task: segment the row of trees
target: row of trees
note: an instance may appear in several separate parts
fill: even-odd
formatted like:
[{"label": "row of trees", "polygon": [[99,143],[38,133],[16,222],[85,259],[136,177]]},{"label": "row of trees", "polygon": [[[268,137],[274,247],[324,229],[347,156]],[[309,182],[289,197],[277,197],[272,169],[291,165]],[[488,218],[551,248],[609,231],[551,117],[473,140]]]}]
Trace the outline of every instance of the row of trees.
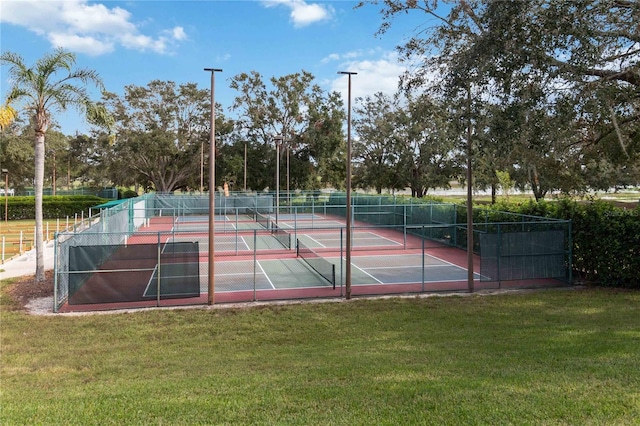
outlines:
[{"label": "row of trees", "polygon": [[[127,85],[122,96],[107,92],[103,93],[102,104],[110,113],[114,125],[109,128],[96,127],[89,135],[79,134],[66,136],[54,129],[48,129],[45,168],[48,183],[52,184],[55,175],[59,186],[70,185],[69,179],[85,184],[131,186],[136,185],[163,192],[178,190],[208,190],[208,158],[210,97],[208,89],[199,89],[195,83],[178,84],[170,81],[152,81],[146,86]],[[239,190],[244,189],[245,156],[248,189],[261,190],[275,186],[276,135],[281,136],[280,151],[283,177],[289,169],[291,188],[343,187],[345,174],[343,125],[346,116],[339,94],[322,92],[311,74],[304,72],[270,79],[272,87],[269,91],[260,73],[235,75],[231,84],[239,93],[231,107],[238,119],[228,119],[220,105],[216,105],[216,187],[226,183]],[[1,163],[11,169],[11,183],[18,188],[32,185],[34,173],[33,125],[17,120],[2,130]]]},{"label": "row of trees", "polygon": [[[65,135],[55,130],[47,130],[44,171],[46,184],[63,188],[79,182],[84,185],[134,187],[162,191],[208,189],[209,92],[191,83],[178,85],[174,82],[152,81],[146,86],[127,86],[123,96],[105,92],[103,101],[115,122],[111,130],[97,128],[92,134]],[[246,161],[246,189],[261,190],[275,187],[276,153],[274,135],[283,135],[280,147],[281,189],[288,182],[291,189],[344,188],[345,174],[344,106],[338,94],[322,92],[307,72],[271,79],[273,89],[268,91],[259,73],[237,75],[231,83],[240,91],[231,109],[239,119],[229,119],[220,105],[216,105],[217,187],[227,183],[232,190],[244,190]],[[549,191],[580,192],[589,188],[602,190],[640,183],[640,169],[635,151],[627,149],[627,156],[636,155],[633,160],[620,154],[621,146],[615,139],[595,144],[576,137],[572,122],[545,111],[476,101],[473,105],[475,134],[474,172],[475,188],[497,190],[505,173],[519,189],[533,189],[536,198],[543,198]],[[357,99],[354,110],[354,186],[378,191],[411,189],[413,196],[425,196],[430,189],[447,188],[452,180],[463,180],[465,168],[466,105],[445,102],[425,92],[412,97],[400,92],[393,97],[382,93]],[[1,163],[11,170],[11,183],[18,187],[32,185],[34,173],[34,127],[17,121],[2,132]],[[518,124],[522,121],[536,121],[528,129]]]}]

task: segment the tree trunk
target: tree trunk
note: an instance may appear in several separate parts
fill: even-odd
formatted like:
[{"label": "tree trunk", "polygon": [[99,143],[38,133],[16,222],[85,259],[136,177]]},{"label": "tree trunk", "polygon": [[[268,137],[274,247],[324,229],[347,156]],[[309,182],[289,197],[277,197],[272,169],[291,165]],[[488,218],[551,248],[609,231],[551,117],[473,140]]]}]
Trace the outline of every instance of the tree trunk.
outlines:
[{"label": "tree trunk", "polygon": [[36,261],[35,282],[41,282],[45,280],[44,261],[43,221],[43,194],[44,172],[45,148],[45,140],[44,133],[36,132],[35,145],[35,235]]},{"label": "tree trunk", "polygon": [[529,174],[530,178],[530,182],[534,196],[537,202],[539,202],[541,198],[544,198],[543,191],[540,186],[539,182],[539,178],[536,165],[532,165],[530,168],[530,172]]}]

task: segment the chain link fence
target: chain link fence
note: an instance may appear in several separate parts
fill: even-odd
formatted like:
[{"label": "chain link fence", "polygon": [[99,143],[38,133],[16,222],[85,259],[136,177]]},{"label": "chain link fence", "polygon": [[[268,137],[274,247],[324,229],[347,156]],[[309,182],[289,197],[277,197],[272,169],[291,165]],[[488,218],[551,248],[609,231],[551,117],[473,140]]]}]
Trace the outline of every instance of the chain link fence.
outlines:
[{"label": "chain link fence", "polygon": [[[141,306],[159,306],[168,301],[174,304],[204,304],[208,287],[208,258],[215,255],[215,290],[219,301],[248,301],[278,298],[297,298],[342,295],[341,287],[344,282],[345,224],[346,209],[344,195],[332,194],[323,198],[315,194],[287,198],[288,202],[276,209],[274,195],[266,194],[215,196],[214,249],[210,254],[209,239],[209,198],[201,196],[175,196],[167,194],[150,194],[129,200],[84,220],[81,224],[56,235],[55,294],[54,310],[58,311],[64,304],[75,306],[100,304],[104,308],[110,304],[131,303]],[[458,222],[456,205],[445,203],[396,203],[392,197],[354,197],[352,250],[361,258],[381,256],[378,263],[400,275],[413,268],[420,273],[406,276],[404,280],[417,285],[408,290],[388,287],[388,293],[434,290],[430,258],[442,257],[441,270],[457,278],[464,265],[454,265],[455,269],[442,269],[454,263],[447,256],[460,258],[466,248],[466,225]],[[571,283],[571,241],[570,222],[517,215],[502,215],[474,224],[474,251],[479,257],[478,281],[501,286],[505,280],[553,279]],[[311,291],[307,288],[329,286],[297,256],[296,248],[298,240],[335,266],[337,293]],[[419,255],[423,260],[402,266],[403,259]],[[380,278],[373,284],[380,284],[374,292],[383,291],[386,282]],[[466,287],[448,287],[462,291]],[[388,264],[383,258],[390,255]]]}]

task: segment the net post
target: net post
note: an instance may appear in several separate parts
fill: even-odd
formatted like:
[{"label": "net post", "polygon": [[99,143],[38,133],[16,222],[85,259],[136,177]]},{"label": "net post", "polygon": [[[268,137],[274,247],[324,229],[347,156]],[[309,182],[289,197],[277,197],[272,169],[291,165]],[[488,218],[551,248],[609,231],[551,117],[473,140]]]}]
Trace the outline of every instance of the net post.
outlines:
[{"label": "net post", "polygon": [[343,232],[344,228],[341,227],[340,230],[340,295],[342,298],[343,294],[344,270],[343,263],[344,256],[343,249]]},{"label": "net post", "polygon": [[335,264],[333,264],[332,267],[332,278],[333,290],[335,290],[336,286],[336,277],[335,268]]}]

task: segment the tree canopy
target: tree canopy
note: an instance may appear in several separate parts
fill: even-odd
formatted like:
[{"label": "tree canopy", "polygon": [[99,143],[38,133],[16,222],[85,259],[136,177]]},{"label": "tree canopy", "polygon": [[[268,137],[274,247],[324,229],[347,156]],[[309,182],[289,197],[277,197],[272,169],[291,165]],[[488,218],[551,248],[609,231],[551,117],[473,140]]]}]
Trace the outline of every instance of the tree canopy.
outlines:
[{"label": "tree canopy", "polygon": [[[611,167],[635,170],[640,159],[639,103],[640,93],[640,35],[636,26],[640,19],[640,3],[621,0],[530,0],[512,1],[462,0],[450,3],[435,0],[417,1],[384,0],[360,3],[360,7],[370,4],[382,5],[380,34],[384,34],[400,14],[422,13],[426,22],[406,43],[397,47],[402,58],[414,66],[402,77],[402,86],[406,91],[427,90],[444,99],[462,98],[473,87],[474,101],[476,111],[492,111],[493,121],[480,123],[481,116],[475,116],[474,138],[484,143],[476,155],[503,153],[500,167],[511,167],[521,187],[530,186],[538,198],[550,190],[575,191],[594,184],[593,179],[582,179],[597,170],[589,158],[600,157],[598,168],[605,162]],[[508,134],[499,134],[508,116],[510,121]],[[576,169],[575,160],[584,167]]]}]

